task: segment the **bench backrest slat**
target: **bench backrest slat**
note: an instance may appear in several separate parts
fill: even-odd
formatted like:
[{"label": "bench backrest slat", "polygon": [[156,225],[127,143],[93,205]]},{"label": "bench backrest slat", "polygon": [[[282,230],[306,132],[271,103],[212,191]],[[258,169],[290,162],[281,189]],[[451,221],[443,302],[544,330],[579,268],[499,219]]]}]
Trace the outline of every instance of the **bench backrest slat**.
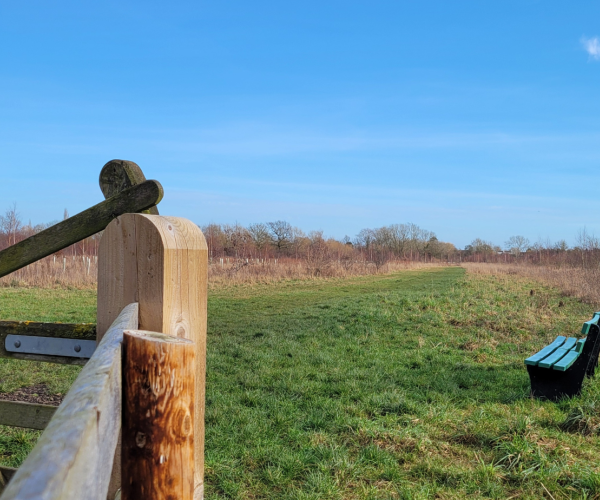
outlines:
[{"label": "bench backrest slat", "polygon": [[592,325],[595,325],[600,326],[598,322],[600,318],[600,312],[595,312],[592,319],[588,321],[583,323],[581,333],[586,336],[589,332]]}]

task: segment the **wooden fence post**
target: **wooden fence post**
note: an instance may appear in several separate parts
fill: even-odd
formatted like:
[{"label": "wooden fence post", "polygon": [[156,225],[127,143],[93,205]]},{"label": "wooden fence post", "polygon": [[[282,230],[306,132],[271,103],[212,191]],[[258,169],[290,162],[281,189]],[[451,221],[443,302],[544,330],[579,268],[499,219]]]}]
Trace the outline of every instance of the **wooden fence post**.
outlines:
[{"label": "wooden fence post", "polygon": [[[140,214],[125,214],[112,221],[105,230],[99,247],[98,278],[97,331],[99,340],[121,309],[129,303],[139,302],[139,329],[165,333],[194,341],[196,350],[196,393],[194,422],[195,500],[203,499],[204,459],[204,419],[207,299],[207,243],[199,227],[187,219]],[[115,477],[108,494],[113,496],[120,484],[120,479]]]},{"label": "wooden fence post", "polygon": [[193,500],[194,486],[194,427],[195,346],[192,341],[159,333],[134,330],[124,331],[123,342],[123,364],[122,495],[122,500],[163,500],[168,499]]}]

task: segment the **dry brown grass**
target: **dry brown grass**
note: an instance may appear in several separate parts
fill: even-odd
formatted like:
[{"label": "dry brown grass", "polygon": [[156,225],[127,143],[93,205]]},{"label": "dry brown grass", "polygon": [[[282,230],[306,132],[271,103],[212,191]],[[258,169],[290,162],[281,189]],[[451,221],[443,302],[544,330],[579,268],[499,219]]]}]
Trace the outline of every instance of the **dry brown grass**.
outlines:
[{"label": "dry brown grass", "polygon": [[69,288],[92,288],[96,286],[97,280],[97,257],[76,256],[58,257],[50,256],[23,268],[0,279],[0,286],[9,287]]},{"label": "dry brown grass", "polygon": [[350,262],[332,260],[316,268],[312,262],[301,259],[284,258],[286,259],[277,259],[277,264],[273,259],[266,263],[246,262],[246,258],[236,261],[232,258],[229,263],[221,265],[219,261],[209,266],[209,288],[221,288],[232,285],[247,284],[260,284],[278,282],[289,280],[306,280],[330,278],[340,278],[365,275],[385,274],[402,270],[415,269],[430,267],[438,267],[443,264],[400,261],[389,262],[378,269],[373,263],[362,261]]},{"label": "dry brown grass", "polygon": [[[287,258],[260,262],[250,259],[225,258],[222,264],[218,258],[209,264],[208,277],[210,288],[222,288],[231,285],[269,283],[290,280],[304,280],[330,278],[340,278],[354,276],[377,274],[384,274],[401,270],[440,266],[448,264],[409,262],[401,261],[389,262],[378,269],[373,263],[362,261],[353,262],[332,260],[318,262]],[[0,279],[0,286],[7,287],[73,288],[94,288],[97,283],[97,262],[95,257],[90,258],[79,256],[75,257],[69,256],[64,261],[62,257],[48,257]]]},{"label": "dry brown grass", "polygon": [[596,306],[600,306],[600,289],[598,285],[600,280],[600,269],[592,268],[556,267],[533,265],[475,263],[462,263],[468,272],[487,275],[512,275],[525,277],[559,289],[566,295],[576,297]]}]

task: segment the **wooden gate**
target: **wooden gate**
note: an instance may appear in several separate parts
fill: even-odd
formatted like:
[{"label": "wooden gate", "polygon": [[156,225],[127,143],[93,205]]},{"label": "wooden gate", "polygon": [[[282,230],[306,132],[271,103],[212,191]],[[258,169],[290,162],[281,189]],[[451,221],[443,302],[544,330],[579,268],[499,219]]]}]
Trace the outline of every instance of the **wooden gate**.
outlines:
[{"label": "wooden gate", "polygon": [[[114,160],[105,165],[100,176],[100,186],[107,199],[91,208],[0,252],[0,277],[103,230],[98,256],[97,325],[77,325],[17,322],[0,322],[0,357],[69,364],[86,364],[59,408],[0,400],[0,424],[46,430],[19,470],[4,468],[0,470],[7,485],[0,499],[142,499],[203,499],[204,422],[207,278],[207,244],[198,226],[185,219],[159,216],[156,206],[162,198],[162,188],[157,181],[146,181],[139,167],[131,162]],[[25,352],[21,342],[13,339],[42,339],[41,345],[51,345],[56,339],[62,348],[47,347],[45,352]],[[94,339],[98,343],[90,359],[65,354],[65,349],[81,352],[81,343]]]}]

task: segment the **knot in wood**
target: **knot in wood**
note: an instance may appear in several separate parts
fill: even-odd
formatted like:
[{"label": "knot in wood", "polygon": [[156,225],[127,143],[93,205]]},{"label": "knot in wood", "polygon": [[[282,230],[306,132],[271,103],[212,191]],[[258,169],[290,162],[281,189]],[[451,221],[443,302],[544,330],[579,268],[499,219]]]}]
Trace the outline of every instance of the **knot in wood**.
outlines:
[{"label": "knot in wood", "polygon": [[181,406],[174,411],[170,420],[170,429],[172,436],[179,440],[185,440],[193,435],[193,420],[189,409]]},{"label": "knot in wood", "polygon": [[145,434],[141,432],[137,432],[135,439],[136,445],[140,448],[144,448],[146,444],[146,436]]}]

